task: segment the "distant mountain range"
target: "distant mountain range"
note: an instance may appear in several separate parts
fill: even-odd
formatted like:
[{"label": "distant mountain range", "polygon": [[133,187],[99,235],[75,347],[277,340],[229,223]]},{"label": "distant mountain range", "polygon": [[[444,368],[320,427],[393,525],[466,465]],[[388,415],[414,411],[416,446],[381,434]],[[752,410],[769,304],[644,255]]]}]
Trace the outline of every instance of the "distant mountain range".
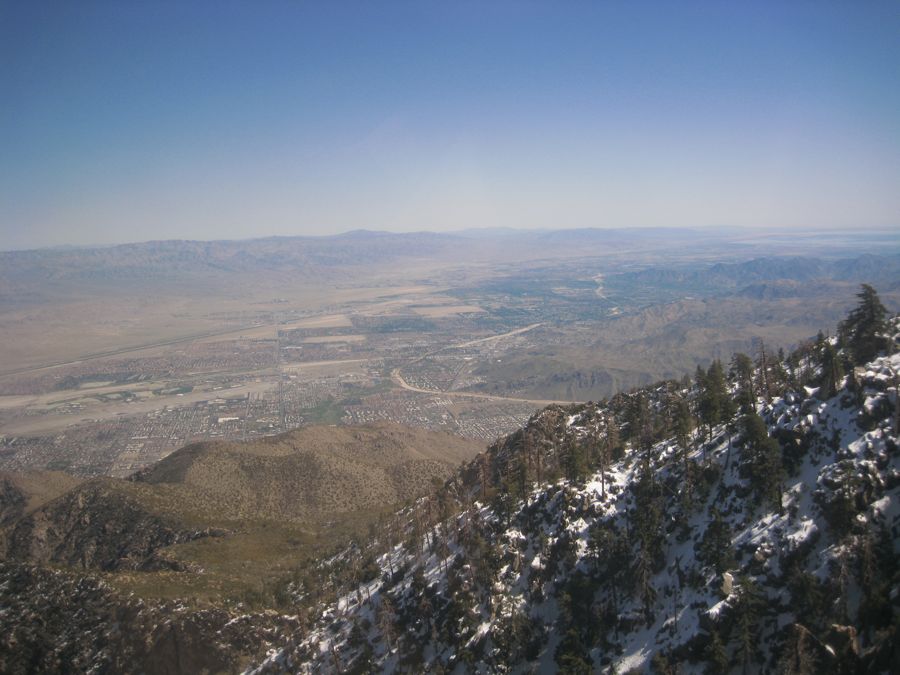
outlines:
[{"label": "distant mountain range", "polygon": [[[753,231],[703,230],[668,228],[523,230],[487,228],[446,233],[424,232],[398,233],[358,230],[331,236],[268,237],[255,239],[206,241],[170,240],[97,247],[65,247],[0,252],[0,298],[4,292],[25,292],[27,286],[67,283],[92,284],[113,282],[142,283],[179,282],[261,272],[313,278],[322,274],[341,279],[348,269],[379,266],[405,260],[429,260],[457,262],[508,262],[552,258],[603,257],[652,252],[695,256],[710,252],[747,256],[763,253],[790,253],[790,239],[753,239]],[[846,255],[860,249],[868,236],[862,233],[856,247],[851,240],[814,239],[797,234],[807,251]],[[795,259],[799,266],[790,270],[792,275],[814,275],[822,271],[815,261]],[[759,279],[781,274],[772,264],[766,269],[733,268],[739,273]],[[876,233],[886,252],[897,252],[899,243]],[[647,281],[663,284],[667,279],[659,272],[643,274]],[[698,274],[725,278],[730,269],[718,268]],[[692,272],[666,272],[684,283],[691,282]]]},{"label": "distant mountain range", "polygon": [[[571,245],[607,246],[634,243],[690,242],[709,238],[709,234],[690,230],[660,229],[646,230],[584,229],[544,231],[514,230],[499,232],[492,230],[473,230],[454,233],[415,232],[399,233],[358,230],[332,236],[310,237],[271,237],[254,239],[206,241],[168,240],[100,247],[72,247],[0,252],[0,264],[7,274],[33,269],[50,273],[82,267],[147,270],[157,267],[203,265],[212,270],[227,268],[235,272],[263,266],[276,270],[301,265],[323,266],[368,265],[409,257],[485,258],[485,252],[464,249],[474,241],[503,243],[508,248],[510,237],[514,238],[516,253],[530,251],[531,255],[564,254],[583,255],[589,252],[570,250]],[[597,250],[593,253],[603,253],[609,250]]]},{"label": "distant mountain range", "polygon": [[647,269],[610,276],[606,281],[607,286],[636,284],[692,290],[728,292],[746,286],[775,281],[807,282],[802,286],[795,287],[809,290],[809,283],[821,280],[880,283],[884,282],[895,284],[900,283],[900,255],[887,256],[871,254],[833,260],[810,257],[763,257],[737,263],[716,263],[708,266],[694,264],[682,268],[666,267],[651,267]]}]

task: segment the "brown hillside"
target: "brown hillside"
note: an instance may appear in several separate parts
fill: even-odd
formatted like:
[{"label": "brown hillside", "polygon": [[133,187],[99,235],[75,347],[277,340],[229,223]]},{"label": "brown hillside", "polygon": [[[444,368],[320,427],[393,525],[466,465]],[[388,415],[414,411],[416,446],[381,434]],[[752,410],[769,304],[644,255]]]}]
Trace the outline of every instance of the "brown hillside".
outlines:
[{"label": "brown hillside", "polygon": [[134,481],[155,485],[167,484],[187,492],[198,507],[228,520],[265,519],[314,522],[338,514],[383,507],[403,501],[425,492],[435,478],[444,479],[460,463],[475,456],[482,449],[480,443],[448,435],[383,423],[356,427],[309,427],[249,443],[223,442],[200,443],[187,446],[134,477]]},{"label": "brown hillside", "polygon": [[5,526],[78,485],[83,479],[59,472],[49,471],[30,471],[26,472],[0,472],[0,527]]},{"label": "brown hillside", "polygon": [[48,502],[8,526],[3,539],[5,559],[58,564],[79,568],[94,568],[103,570],[171,568],[172,562],[157,557],[156,552],[164,547],[209,535],[210,531],[189,530],[183,520],[167,514],[165,489],[153,489],[111,478],[99,478],[82,483],[59,497]]},{"label": "brown hillside", "polygon": [[[10,560],[119,572],[145,570],[203,570],[212,595],[279,572],[303,554],[359,530],[379,514],[396,507],[400,502],[427,492],[434,479],[446,479],[458,465],[478,453],[480,444],[444,434],[386,424],[356,427],[312,427],[247,443],[225,442],[190,444],[129,480],[100,478],[76,484],[76,480],[51,475],[42,489],[23,489],[11,478],[0,484],[8,487],[7,519],[0,534],[0,554]],[[197,577],[186,579],[193,585]]]}]

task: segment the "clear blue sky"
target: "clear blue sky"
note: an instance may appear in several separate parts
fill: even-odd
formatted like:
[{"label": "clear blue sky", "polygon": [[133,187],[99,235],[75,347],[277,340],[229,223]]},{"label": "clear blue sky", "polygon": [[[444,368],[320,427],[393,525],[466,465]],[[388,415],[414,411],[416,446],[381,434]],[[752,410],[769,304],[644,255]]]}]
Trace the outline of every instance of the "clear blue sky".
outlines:
[{"label": "clear blue sky", "polygon": [[72,243],[101,243],[166,238],[228,238],[275,234],[320,234],[359,228],[405,230],[500,226],[543,227],[716,226],[793,227],[900,226],[900,2],[428,2],[54,2],[0,0],[0,249]]}]

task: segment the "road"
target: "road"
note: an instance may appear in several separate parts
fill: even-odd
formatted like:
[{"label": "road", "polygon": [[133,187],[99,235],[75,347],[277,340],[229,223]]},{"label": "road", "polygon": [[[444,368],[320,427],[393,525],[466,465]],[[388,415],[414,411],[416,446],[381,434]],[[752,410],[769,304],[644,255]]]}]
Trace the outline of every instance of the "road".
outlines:
[{"label": "road", "polygon": [[528,326],[501,334],[477,339],[446,347],[438,351],[443,351],[449,349],[454,349],[465,348],[476,345],[498,340],[527,332],[539,327],[543,324],[541,323],[536,323]]},{"label": "road", "polygon": [[536,323],[528,326],[510,331],[506,333],[481,338],[453,345],[446,346],[426,353],[410,361],[407,365],[413,364],[440,353],[451,350],[466,348],[475,345],[499,340],[503,338],[510,337],[530,331],[542,325],[542,323]]},{"label": "road", "polygon": [[[473,392],[432,390],[416,387],[406,382],[398,367],[393,370],[391,374],[392,379],[397,385],[406,390],[424,394],[437,395],[459,398],[473,398],[500,401],[530,403],[540,407],[553,404],[570,405],[574,401],[545,400],[520,398]],[[464,348],[518,335],[532,330],[542,325],[540,322],[501,334],[473,340],[449,346],[430,352],[411,361],[406,365],[411,365],[429,357],[445,351]]]},{"label": "road", "polygon": [[537,406],[544,406],[553,404],[566,405],[571,405],[574,401],[565,401],[530,399],[502,396],[473,392],[432,390],[415,387],[409,384],[405,381],[400,373],[400,368],[395,368],[391,374],[392,380],[400,387],[409,391],[420,393],[458,398],[473,398],[493,400],[498,401],[531,403]]}]

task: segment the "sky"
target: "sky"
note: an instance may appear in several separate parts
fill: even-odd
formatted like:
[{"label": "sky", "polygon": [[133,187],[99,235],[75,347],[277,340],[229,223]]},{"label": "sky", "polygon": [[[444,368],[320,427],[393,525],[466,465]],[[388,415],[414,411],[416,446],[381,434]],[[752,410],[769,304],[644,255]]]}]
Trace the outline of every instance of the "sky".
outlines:
[{"label": "sky", "polygon": [[503,227],[627,227],[900,228],[900,2],[448,2],[253,2],[0,0],[0,250],[175,238],[212,239],[335,233],[360,228],[397,231]]}]

